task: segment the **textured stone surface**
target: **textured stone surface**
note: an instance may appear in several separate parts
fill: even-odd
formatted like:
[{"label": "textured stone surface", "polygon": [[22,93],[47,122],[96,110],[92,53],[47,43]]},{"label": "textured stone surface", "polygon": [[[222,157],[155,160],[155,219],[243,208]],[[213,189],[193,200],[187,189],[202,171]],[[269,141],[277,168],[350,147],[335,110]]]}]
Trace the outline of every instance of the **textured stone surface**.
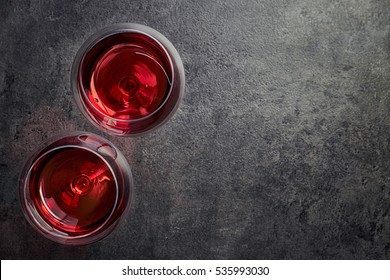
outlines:
[{"label": "textured stone surface", "polygon": [[[261,259],[390,259],[390,17],[389,0],[358,0],[166,1],[21,1],[1,0],[0,8],[0,258],[5,259],[13,258],[40,259],[149,259],[153,258],[172,259],[256,258]],[[177,48],[184,62],[187,80],[184,100],[176,115],[162,128],[148,135],[133,139],[106,136],[122,150],[132,166],[136,189],[136,199],[128,219],[107,238],[95,244],[81,247],[66,247],[48,241],[34,232],[23,217],[18,200],[18,177],[24,160],[39,143],[60,131],[83,130],[99,133],[82,116],[75,106],[70,90],[69,81],[72,60],[79,47],[88,36],[105,26],[116,22],[137,22],[153,27],[168,37]]]}]

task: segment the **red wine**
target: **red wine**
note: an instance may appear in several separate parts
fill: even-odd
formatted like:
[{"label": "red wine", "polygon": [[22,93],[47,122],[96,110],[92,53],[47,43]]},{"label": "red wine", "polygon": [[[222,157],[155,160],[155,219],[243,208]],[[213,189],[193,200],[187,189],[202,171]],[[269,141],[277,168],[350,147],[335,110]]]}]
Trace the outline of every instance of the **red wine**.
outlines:
[{"label": "red wine", "polygon": [[138,135],[151,130],[163,124],[173,115],[184,93],[184,68],[177,51],[165,37],[157,31],[142,25],[126,23],[108,27],[96,33],[85,42],[77,54],[73,63],[71,80],[73,93],[77,104],[82,112],[95,126],[104,131],[116,135]]},{"label": "red wine", "polygon": [[67,147],[50,152],[39,160],[35,165],[31,173],[29,189],[30,187],[31,198],[40,216],[51,226],[70,235],[81,235],[95,230],[101,226],[109,216],[112,211],[115,204],[116,196],[116,182],[112,173],[105,161],[93,152],[81,148]]},{"label": "red wine", "polygon": [[46,238],[59,243],[69,245],[81,245],[95,242],[105,237],[117,226],[127,210],[131,200],[132,188],[132,177],[130,168],[123,154],[109,141],[97,135],[84,132],[72,132],[60,135],[42,144],[28,159],[21,173],[19,189],[21,203],[24,215],[31,226]]},{"label": "red wine", "polygon": [[[141,34],[118,34],[109,37],[99,43],[89,52],[83,65],[83,71],[82,75],[88,100],[85,105],[93,107],[91,112],[95,112],[95,117],[99,117],[99,114],[122,120],[135,120],[147,116],[152,113],[163,103],[167,96],[170,88],[169,66],[169,62],[161,47],[157,44],[152,42],[150,38]],[[111,123],[111,126],[116,126]]]},{"label": "red wine", "polygon": [[156,110],[164,100],[169,90],[169,82],[167,74],[157,58],[150,54],[146,48],[133,43],[117,44],[110,48],[101,55],[92,66],[88,91],[88,97],[94,107],[98,108],[101,112],[109,116],[120,119],[137,119],[148,115]]}]

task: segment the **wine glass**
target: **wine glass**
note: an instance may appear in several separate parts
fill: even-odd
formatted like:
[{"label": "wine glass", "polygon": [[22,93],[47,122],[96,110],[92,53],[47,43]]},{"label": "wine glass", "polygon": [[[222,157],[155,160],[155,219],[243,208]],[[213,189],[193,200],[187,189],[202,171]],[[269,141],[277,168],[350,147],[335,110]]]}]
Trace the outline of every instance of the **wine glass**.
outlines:
[{"label": "wine glass", "polygon": [[84,245],[100,240],[109,234],[117,225],[129,207],[132,196],[133,183],[130,168],[124,156],[114,145],[107,140],[97,135],[84,132],[73,132],[60,135],[46,142],[31,155],[24,166],[20,179],[20,197],[24,214],[30,224],[40,233],[47,238],[56,242],[69,245]]},{"label": "wine glass", "polygon": [[132,136],[139,135],[152,130],[167,122],[177,109],[183,96],[185,80],[184,69],[180,56],[169,40],[156,30],[143,25],[131,23],[123,23],[110,26],[99,31],[88,39],[81,47],[74,60],[71,75],[71,86],[77,105],[85,117],[99,129],[110,134],[124,136]]}]

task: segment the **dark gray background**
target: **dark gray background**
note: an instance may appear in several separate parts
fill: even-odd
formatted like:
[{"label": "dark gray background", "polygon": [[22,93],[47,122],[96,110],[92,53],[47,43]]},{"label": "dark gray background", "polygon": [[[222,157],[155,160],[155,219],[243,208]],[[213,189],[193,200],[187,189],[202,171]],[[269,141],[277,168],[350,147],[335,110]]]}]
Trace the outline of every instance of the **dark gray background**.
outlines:
[{"label": "dark gray background", "polygon": [[[212,259],[217,258],[300,259],[390,259],[390,114],[390,4],[388,0],[357,0],[167,1],[14,1],[0,0],[0,258],[91,259]],[[58,245],[38,236],[27,223],[20,209],[18,197],[18,176],[24,161],[32,150],[44,140],[60,131],[83,130],[100,133],[85,120],[76,107],[70,91],[70,70],[73,59],[79,47],[91,34],[110,24],[119,22],[136,22],[153,27],[168,37],[180,53],[184,63],[187,81],[184,100],[176,114],[164,127],[150,134],[137,138],[121,138],[105,135],[122,150],[132,167],[136,189],[136,198],[130,214],[124,223],[107,238],[95,244],[82,247],[69,247]]]}]

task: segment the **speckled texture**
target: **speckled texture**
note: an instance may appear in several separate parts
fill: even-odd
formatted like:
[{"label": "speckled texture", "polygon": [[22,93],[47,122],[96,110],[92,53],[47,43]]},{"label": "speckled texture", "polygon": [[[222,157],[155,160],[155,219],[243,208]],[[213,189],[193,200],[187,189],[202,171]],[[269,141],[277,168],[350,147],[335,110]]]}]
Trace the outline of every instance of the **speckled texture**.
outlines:
[{"label": "speckled texture", "polygon": [[[167,1],[19,1],[1,0],[0,8],[0,259],[216,259],[390,259],[390,97],[390,3],[386,0],[351,0]],[[31,151],[44,140],[63,130],[84,130],[101,134],[84,119],[76,107],[71,95],[69,78],[72,61],[79,47],[88,36],[105,26],[116,22],[136,22],[153,27],[168,37],[178,50],[184,62],[187,81],[184,100],[176,114],[164,127],[148,135],[133,139],[106,136],[122,150],[132,167],[136,189],[136,198],[128,219],[107,238],[92,245],[80,247],[68,247],[55,244],[37,235],[24,219],[18,200],[18,176],[24,161]]]}]

